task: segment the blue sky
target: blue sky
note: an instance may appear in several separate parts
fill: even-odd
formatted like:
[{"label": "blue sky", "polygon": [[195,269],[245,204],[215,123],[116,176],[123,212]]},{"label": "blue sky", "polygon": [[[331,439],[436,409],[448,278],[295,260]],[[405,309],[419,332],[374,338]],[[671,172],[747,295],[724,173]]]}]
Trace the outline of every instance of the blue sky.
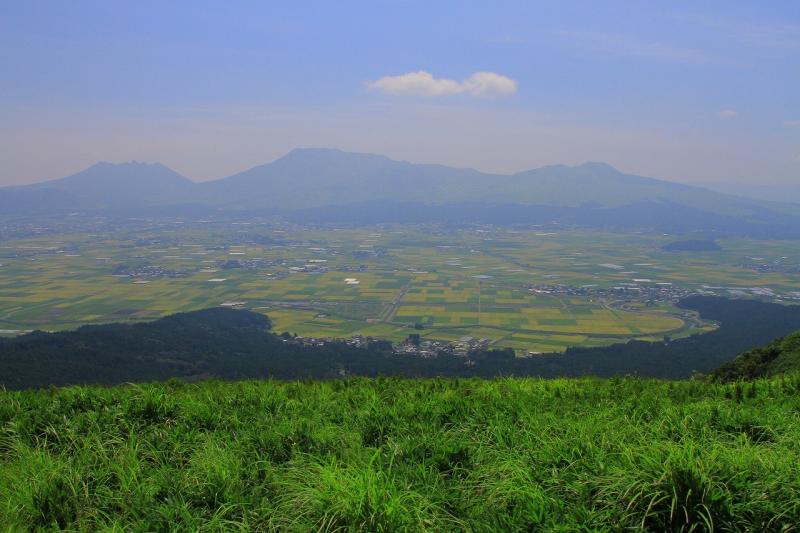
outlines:
[{"label": "blue sky", "polygon": [[200,2],[25,1],[0,4],[0,184],[21,183],[66,175],[99,160],[158,160],[195,179],[212,179],[274,159],[295,146],[324,146],[381,153],[397,158],[508,172],[554,163],[576,164],[588,160],[605,161],[627,171],[684,182],[719,185],[800,182],[800,2],[498,2]]}]

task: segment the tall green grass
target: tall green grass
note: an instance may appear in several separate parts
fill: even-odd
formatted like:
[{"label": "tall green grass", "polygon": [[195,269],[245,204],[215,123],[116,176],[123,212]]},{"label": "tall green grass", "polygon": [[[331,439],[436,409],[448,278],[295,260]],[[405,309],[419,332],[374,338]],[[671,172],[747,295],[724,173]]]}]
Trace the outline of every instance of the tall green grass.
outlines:
[{"label": "tall green grass", "polygon": [[555,531],[642,529],[656,531],[750,530],[794,531],[800,523],[800,378],[788,377],[746,383],[718,384],[621,379],[537,380],[533,379],[447,380],[359,379],[319,382],[164,383],[111,388],[87,387],[0,393],[0,524],[5,529],[137,530],[438,531],[548,530]]}]

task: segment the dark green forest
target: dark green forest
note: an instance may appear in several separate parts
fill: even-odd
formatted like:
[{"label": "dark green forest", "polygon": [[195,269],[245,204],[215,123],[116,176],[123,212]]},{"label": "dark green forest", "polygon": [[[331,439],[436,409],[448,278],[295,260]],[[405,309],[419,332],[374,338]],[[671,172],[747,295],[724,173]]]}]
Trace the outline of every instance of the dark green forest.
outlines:
[{"label": "dark green forest", "polygon": [[337,342],[311,347],[296,345],[271,332],[269,318],[249,311],[218,308],[174,315],[147,323],[86,326],[70,332],[49,333],[39,332],[0,340],[0,384],[10,389],[77,384],[114,384],[179,378],[193,380],[215,377],[228,380],[260,378],[292,379],[390,375],[410,377],[490,377],[507,375],[552,377],[633,375],[669,379],[688,378],[695,372],[708,373],[742,353],[800,329],[800,306],[787,306],[753,301],[706,297],[690,297],[680,305],[698,311],[704,318],[722,323],[716,331],[670,342],[632,342],[597,348],[570,348],[563,354],[553,354],[521,359],[506,351],[494,350],[472,354],[468,360],[462,357],[444,356],[429,359],[393,354],[387,341],[374,341],[360,348]]},{"label": "dark green forest", "polygon": [[794,373],[800,373],[800,331],[783,338],[779,338],[766,346],[757,348],[741,355],[717,369],[711,375],[716,379],[724,381],[751,380],[756,378]]}]

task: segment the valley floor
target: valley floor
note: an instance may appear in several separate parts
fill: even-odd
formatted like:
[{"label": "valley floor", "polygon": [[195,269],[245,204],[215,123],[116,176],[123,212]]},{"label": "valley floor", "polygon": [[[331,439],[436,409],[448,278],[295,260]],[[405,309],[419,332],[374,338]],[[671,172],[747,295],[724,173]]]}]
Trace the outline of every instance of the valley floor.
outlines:
[{"label": "valley floor", "polygon": [[131,385],[112,388],[84,387],[0,393],[0,522],[4,529],[39,528],[145,530],[467,530],[618,530],[627,528],[653,530],[792,530],[800,521],[800,377],[788,377],[747,383],[713,384],[697,381],[669,382],[624,378],[606,380],[468,379],[357,379],[298,382],[216,382]]}]

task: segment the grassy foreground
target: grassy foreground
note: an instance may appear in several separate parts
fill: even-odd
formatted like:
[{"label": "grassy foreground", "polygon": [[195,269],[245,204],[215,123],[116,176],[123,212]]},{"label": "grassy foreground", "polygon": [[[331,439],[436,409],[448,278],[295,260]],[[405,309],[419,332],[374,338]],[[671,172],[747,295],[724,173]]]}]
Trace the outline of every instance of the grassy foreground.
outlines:
[{"label": "grassy foreground", "polygon": [[145,530],[231,529],[236,530],[561,530],[794,530],[800,522],[800,377],[784,377],[743,384],[718,384],[621,379],[538,380],[534,379],[454,380],[353,379],[321,382],[164,383],[111,388],[87,387],[0,393],[0,520],[3,529],[35,528]]}]

